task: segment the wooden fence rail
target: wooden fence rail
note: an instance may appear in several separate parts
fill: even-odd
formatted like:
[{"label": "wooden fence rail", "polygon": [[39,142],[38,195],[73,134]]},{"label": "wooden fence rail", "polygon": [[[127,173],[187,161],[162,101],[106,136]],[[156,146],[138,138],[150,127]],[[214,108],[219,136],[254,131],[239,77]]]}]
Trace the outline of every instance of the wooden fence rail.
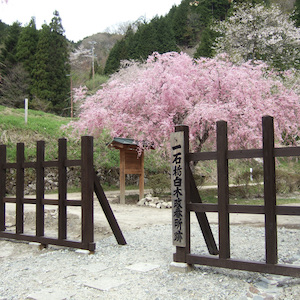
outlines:
[{"label": "wooden fence rail", "polygon": [[[0,145],[0,237],[4,238],[38,242],[45,245],[50,244],[95,251],[94,234],[94,216],[93,212],[94,190],[96,193],[100,203],[107,217],[119,244],[127,244],[110,208],[109,204],[94,170],[93,159],[93,137],[84,135],[81,139],[81,159],[77,160],[67,160],[67,140],[63,138],[58,140],[58,159],[55,161],[45,161],[45,141],[37,141],[37,153],[35,162],[26,162],[24,152],[24,143],[17,143],[17,157],[15,163],[8,163],[6,157],[6,145]],[[75,241],[67,239],[67,206],[81,206],[81,241]],[[67,200],[67,167],[79,166],[81,170],[81,200]],[[45,205],[53,205],[58,207],[58,238],[53,238],[45,236]],[[45,199],[45,168],[54,167],[58,169],[58,199]],[[36,211],[36,218],[35,235],[29,235],[24,232],[24,204],[30,204],[35,205]],[[33,168],[36,172],[36,193],[35,198],[24,198],[24,170],[27,168]],[[15,233],[6,229],[6,203],[16,203],[16,228]],[[6,171],[10,169],[16,169],[16,197],[6,197]]]},{"label": "wooden fence rail", "polygon": [[[182,232],[186,241],[186,246],[179,246],[174,242],[175,238],[173,234],[173,242],[176,247],[176,253],[174,253],[174,261],[179,262],[185,262],[189,264],[199,264],[233,269],[271,273],[281,275],[300,277],[300,266],[290,265],[278,265],[277,237],[277,215],[287,215],[300,216],[300,206],[277,206],[276,201],[275,166],[275,157],[283,157],[300,156],[300,147],[274,148],[274,131],[273,118],[269,116],[265,116],[262,121],[263,133],[263,149],[242,150],[228,151],[227,128],[227,123],[224,121],[217,122],[217,152],[191,153],[188,150],[189,138],[188,140],[189,130],[188,126],[177,126],[174,131],[182,133],[183,139],[182,149],[186,149],[184,160],[186,181],[181,190],[186,196],[185,210],[186,214]],[[260,262],[237,260],[230,258],[230,228],[229,217],[230,213],[264,214],[265,218],[265,262]],[[228,159],[242,159],[245,158],[263,158],[264,182],[264,205],[233,205],[229,203],[228,164]],[[218,204],[203,204],[194,182],[193,176],[190,167],[190,161],[203,161],[206,160],[217,160],[218,186]],[[200,225],[210,254],[217,255],[217,257],[196,255],[190,253],[190,213],[195,211]],[[216,243],[210,229],[206,216],[206,212],[214,212],[218,213],[219,241],[219,248],[217,248]],[[199,219],[199,214],[203,215]]]}]

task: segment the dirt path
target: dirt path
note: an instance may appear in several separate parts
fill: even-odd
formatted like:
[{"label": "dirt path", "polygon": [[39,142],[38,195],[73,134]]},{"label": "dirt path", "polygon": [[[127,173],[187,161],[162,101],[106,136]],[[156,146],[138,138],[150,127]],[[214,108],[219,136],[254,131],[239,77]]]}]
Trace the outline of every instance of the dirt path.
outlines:
[{"label": "dirt path", "polygon": [[[135,204],[128,204],[122,205],[117,203],[113,200],[118,194],[118,192],[107,192],[106,194],[109,199],[112,210],[122,231],[124,232],[154,225],[172,225],[172,220],[171,209],[159,209],[146,206],[138,206]],[[95,241],[112,234],[112,232],[100,205],[96,196],[94,202],[94,213]],[[81,211],[81,207],[68,207],[68,234],[70,238],[79,239],[81,232],[81,227],[80,223]],[[45,231],[46,235],[57,236],[58,212],[56,206],[45,205]],[[252,226],[264,226],[264,215],[236,214],[231,213],[230,216],[230,222],[234,225],[248,224]],[[27,231],[35,232],[35,206],[27,204],[25,207],[25,219],[24,224]],[[296,216],[278,216],[278,226],[282,226],[287,228],[300,229],[300,217]],[[15,230],[15,205],[7,203],[7,216],[6,221],[7,225],[11,230]],[[210,224],[218,224],[218,213],[207,213]],[[68,194],[68,199],[73,200],[80,199],[81,193]],[[56,199],[57,195],[45,195],[46,198]],[[192,212],[191,221],[197,223],[195,216]],[[300,205],[299,203],[294,205]]]}]

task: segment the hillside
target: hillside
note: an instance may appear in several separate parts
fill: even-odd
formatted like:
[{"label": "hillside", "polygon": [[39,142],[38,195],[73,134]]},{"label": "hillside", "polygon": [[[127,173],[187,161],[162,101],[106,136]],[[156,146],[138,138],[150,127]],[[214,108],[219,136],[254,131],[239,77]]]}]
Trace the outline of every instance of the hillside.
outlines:
[{"label": "hillside", "polygon": [[78,86],[82,84],[87,80],[89,75],[91,71],[92,63],[92,47],[94,44],[94,58],[100,68],[104,68],[106,61],[110,51],[117,41],[123,37],[120,35],[107,33],[103,33],[98,33],[88,37],[84,38],[79,44],[73,52],[72,50],[70,57],[72,73],[72,78],[74,78],[74,84]]},{"label": "hillside", "polygon": [[[57,160],[58,154],[58,138],[66,138],[68,142],[67,147],[68,159],[80,159],[81,151],[80,136],[72,136],[71,129],[63,128],[72,120],[69,118],[60,117],[56,115],[33,110],[29,110],[28,117],[28,123],[25,125],[24,116],[24,109],[16,109],[5,107],[0,105],[0,145],[6,145],[7,151],[7,162],[16,162],[16,149],[17,143],[25,143],[25,161],[36,161],[36,142],[41,140],[45,141],[45,160]],[[104,133],[98,138],[94,138],[94,161],[95,167],[105,186],[118,183],[119,152],[108,148],[106,143],[111,142],[111,138]],[[68,175],[70,187],[77,187],[80,176],[76,167],[72,167],[68,169]],[[56,168],[46,168],[46,185],[51,189],[50,183],[57,182],[57,172]],[[26,192],[33,192],[30,188],[31,183],[35,182],[33,170],[28,169],[28,173],[25,179]],[[13,193],[15,187],[14,182],[9,182],[8,192]]]},{"label": "hillside", "polygon": [[35,153],[36,141],[43,140],[46,142],[47,152],[47,159],[53,159],[57,156],[55,146],[54,146],[59,138],[66,137],[66,134],[61,127],[67,124],[70,120],[69,118],[65,118],[39,111],[29,110],[28,117],[28,123],[25,125],[24,109],[16,109],[0,106],[0,144],[4,144],[7,145],[7,157],[8,161],[15,161],[16,145],[18,143],[25,143],[26,153],[26,158],[30,160],[35,157]]},{"label": "hillside", "polygon": [[208,0],[198,1],[182,0],[178,6],[173,6],[165,16],[156,16],[152,20],[140,23],[135,27],[130,27],[120,42],[116,43],[110,52],[103,72],[107,75],[113,74],[121,67],[121,61],[128,60],[146,60],[148,56],[154,52],[163,53],[175,51],[180,52],[184,52],[196,58],[201,57],[212,57],[214,54],[214,43],[218,33],[210,29],[212,22],[219,21],[224,21],[233,11],[236,8],[235,3],[244,3],[248,2],[261,3],[267,6],[270,4],[277,4],[284,13],[290,14],[294,8],[295,0],[280,1],[276,0],[258,0],[254,1],[242,0],[231,1],[223,0],[210,1]]}]

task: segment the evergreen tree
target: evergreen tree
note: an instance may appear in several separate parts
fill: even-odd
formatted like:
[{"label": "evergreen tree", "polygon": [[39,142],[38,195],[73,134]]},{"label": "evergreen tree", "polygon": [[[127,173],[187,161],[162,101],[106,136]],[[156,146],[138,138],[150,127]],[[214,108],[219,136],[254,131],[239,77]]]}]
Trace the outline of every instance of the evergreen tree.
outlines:
[{"label": "evergreen tree", "polygon": [[123,38],[123,39],[117,42],[111,50],[107,59],[106,64],[104,69],[104,73],[108,75],[113,73],[117,71],[120,67],[121,60],[128,59],[128,55],[126,43],[125,38]]},{"label": "evergreen tree", "polygon": [[8,25],[4,23],[0,20],[0,45],[2,45],[7,34],[7,28],[9,27]]},{"label": "evergreen tree", "polygon": [[228,0],[207,0],[202,2],[198,1],[194,1],[192,7],[197,13],[201,22],[199,26],[203,28],[200,38],[200,42],[195,54],[194,55],[195,58],[204,57],[210,57],[210,58],[214,56],[213,46],[215,42],[215,39],[220,35],[210,28],[215,19],[221,21],[225,19],[229,9],[230,9],[230,4]]},{"label": "evergreen tree", "polygon": [[43,25],[37,47],[36,62],[34,72],[34,77],[33,90],[36,97],[43,101],[48,101],[49,107],[54,113],[67,114],[66,108],[68,107],[68,94],[70,90],[70,79],[67,75],[70,73],[69,54],[68,45],[66,37],[63,35],[64,31],[59,14],[56,10],[49,26],[45,24]]},{"label": "evergreen tree", "polygon": [[171,25],[166,17],[159,17],[161,18],[157,18],[153,25],[155,29],[156,35],[156,41],[157,49],[152,50],[150,54],[151,54],[155,51],[160,53],[161,54],[167,52],[174,51],[178,51],[172,26]]},{"label": "evergreen tree", "polygon": [[34,80],[33,85],[33,90],[34,96],[43,101],[48,101],[48,106],[52,109],[51,102],[52,94],[51,90],[49,69],[48,68],[50,64],[50,55],[49,50],[52,46],[50,41],[51,31],[50,27],[46,24],[44,24],[41,29],[40,36],[37,46],[37,50],[35,58],[35,65],[33,73]]},{"label": "evergreen tree", "polygon": [[69,106],[68,100],[70,91],[70,77],[66,76],[70,73],[69,52],[68,41],[64,35],[64,31],[59,13],[56,10],[50,24],[51,32],[51,42],[53,46],[50,50],[50,55],[51,62],[49,68],[51,76],[52,86],[55,96],[52,101],[53,106],[56,113],[61,113],[63,108],[64,109]]},{"label": "evergreen tree", "polygon": [[[7,69],[17,64],[17,56],[16,58],[17,46],[18,41],[21,31],[21,27],[19,22],[14,22],[12,26],[10,26],[8,31],[7,36],[4,42],[4,46],[1,50],[1,60],[2,64],[6,67],[4,68]],[[2,72],[6,72],[4,71],[2,70]]]},{"label": "evergreen tree", "polygon": [[155,16],[149,23],[140,23],[137,30],[134,34],[133,28],[129,27],[125,37],[114,45],[109,54],[104,71],[105,74],[111,74],[117,71],[120,67],[122,60],[144,60],[154,52],[163,53],[173,51],[177,51],[177,47],[172,28],[166,17],[159,17]]},{"label": "evergreen tree", "polygon": [[177,44],[179,45],[188,46],[189,44],[189,36],[187,33],[187,22],[189,6],[189,0],[183,0],[179,6],[178,6],[173,15],[172,21],[172,25],[175,38]]},{"label": "evergreen tree", "polygon": [[25,70],[30,74],[32,74],[34,68],[36,48],[38,43],[38,38],[39,38],[37,29],[36,28],[35,20],[33,17],[30,22],[27,26],[23,28],[18,41],[17,45],[17,49],[16,56],[18,61],[22,63]]},{"label": "evergreen tree", "polygon": [[194,55],[195,58],[206,57],[212,58],[214,55],[213,46],[217,37],[220,35],[217,33],[208,26],[203,31],[201,35],[201,37],[199,45]]},{"label": "evergreen tree", "polygon": [[138,37],[137,39],[138,33],[134,31],[134,29],[130,26],[127,31],[125,37],[127,53],[127,59],[131,58],[132,59],[137,59],[139,58],[138,47]]},{"label": "evergreen tree", "polygon": [[294,22],[295,20],[295,25],[298,27],[300,27],[300,0],[296,0],[294,5],[295,9],[295,11],[293,16]]},{"label": "evergreen tree", "polygon": [[234,4],[249,4],[254,5],[259,4],[263,4],[267,6],[269,6],[271,4],[270,0],[236,0],[231,2],[234,2]]},{"label": "evergreen tree", "polygon": [[21,31],[20,23],[14,22],[12,26],[8,27],[7,35],[4,41],[4,45],[1,50],[0,61],[0,103],[4,105],[19,107],[21,101],[24,101],[24,89],[28,88],[27,84],[28,74],[24,74],[24,69],[18,63],[16,55],[17,49],[17,45]]},{"label": "evergreen tree", "polygon": [[38,42],[38,37],[39,37],[34,18],[32,18],[30,22],[27,26],[22,29],[17,45],[17,49],[16,56],[17,60],[21,63],[24,69],[27,73],[28,84],[27,97],[32,98],[30,89],[32,85],[33,74],[35,63],[35,58],[36,50]]},{"label": "evergreen tree", "polygon": [[155,24],[156,18],[155,18],[148,24],[144,24],[139,27],[136,36],[138,38],[138,42],[137,51],[140,59],[145,59],[154,51],[158,48],[158,46],[156,36]]}]

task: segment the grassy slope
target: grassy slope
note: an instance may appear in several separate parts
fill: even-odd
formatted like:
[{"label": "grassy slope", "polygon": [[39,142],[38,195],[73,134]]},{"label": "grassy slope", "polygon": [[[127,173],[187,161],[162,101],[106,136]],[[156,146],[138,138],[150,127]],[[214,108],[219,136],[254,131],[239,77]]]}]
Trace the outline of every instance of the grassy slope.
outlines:
[{"label": "grassy slope", "polygon": [[0,144],[4,144],[7,145],[7,159],[10,161],[15,161],[16,143],[25,143],[25,154],[27,160],[31,160],[35,155],[36,141],[43,140],[46,142],[46,159],[53,159],[57,150],[56,146],[58,138],[66,137],[66,134],[62,128],[62,125],[66,125],[70,121],[68,118],[64,118],[38,111],[30,110],[29,109],[27,125],[25,122],[24,109],[14,109],[2,106],[0,106]]},{"label": "grassy slope", "polygon": [[[57,116],[52,114],[46,113],[39,111],[29,110],[27,125],[25,122],[24,109],[14,109],[6,107],[0,105],[0,144],[3,144],[7,145],[7,160],[10,162],[14,162],[16,158],[16,143],[25,143],[25,157],[26,161],[34,161],[36,156],[36,142],[42,140],[46,142],[45,160],[54,160],[57,158],[58,144],[58,138],[67,138],[68,142],[68,159],[76,159],[80,158],[81,149],[80,148],[80,140],[71,136],[71,129],[64,129],[63,126],[68,124],[71,119]],[[96,166],[106,166],[104,167],[118,166],[118,153],[107,148],[106,143],[110,141],[109,135],[102,134],[101,138],[98,139],[94,139],[94,159]]]}]

